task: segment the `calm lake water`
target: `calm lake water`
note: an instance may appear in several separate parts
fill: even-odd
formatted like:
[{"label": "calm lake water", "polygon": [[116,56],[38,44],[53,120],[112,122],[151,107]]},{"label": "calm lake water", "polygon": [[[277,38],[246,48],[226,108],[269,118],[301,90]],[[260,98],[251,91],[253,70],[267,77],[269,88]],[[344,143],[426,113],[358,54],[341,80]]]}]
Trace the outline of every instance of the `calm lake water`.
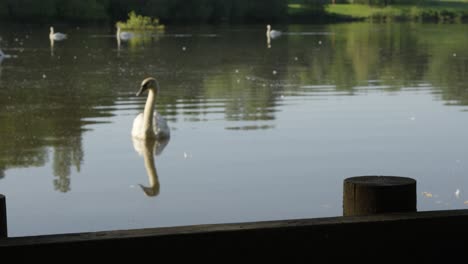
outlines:
[{"label": "calm lake water", "polygon": [[[391,175],[411,177],[418,181],[418,211],[468,208],[468,24],[374,24],[364,23],[312,26],[273,26],[285,34],[267,44],[264,25],[244,27],[168,27],[165,33],[141,35],[118,46],[113,29],[106,27],[82,27],[55,25],[55,31],[67,33],[69,38],[52,46],[49,40],[49,25],[11,25],[1,23],[0,28],[0,49],[14,57],[4,59],[0,65],[0,192],[7,197],[9,236],[17,236],[200,224],[342,216],[342,187],[344,178],[362,175]],[[150,146],[140,154],[135,150],[146,147],[133,143],[130,133],[133,119],[143,109],[146,98],[134,96],[142,80],[150,75],[156,77],[162,87],[155,107],[168,120],[172,136],[157,157]]]}]

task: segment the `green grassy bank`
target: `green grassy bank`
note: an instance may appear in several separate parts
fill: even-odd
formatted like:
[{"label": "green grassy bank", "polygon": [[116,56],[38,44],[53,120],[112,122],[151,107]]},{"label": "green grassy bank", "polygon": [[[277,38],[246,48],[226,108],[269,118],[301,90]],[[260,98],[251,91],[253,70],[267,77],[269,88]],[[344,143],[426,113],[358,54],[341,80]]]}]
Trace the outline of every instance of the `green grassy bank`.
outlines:
[{"label": "green grassy bank", "polygon": [[[428,21],[453,22],[468,21],[468,1],[462,1],[454,2],[444,1],[432,2],[426,2],[416,5],[403,5],[379,6],[373,6],[358,4],[343,4],[327,5],[325,9],[327,14],[334,16],[343,18],[356,19],[383,20],[411,20]],[[295,7],[289,7],[292,9]]]}]

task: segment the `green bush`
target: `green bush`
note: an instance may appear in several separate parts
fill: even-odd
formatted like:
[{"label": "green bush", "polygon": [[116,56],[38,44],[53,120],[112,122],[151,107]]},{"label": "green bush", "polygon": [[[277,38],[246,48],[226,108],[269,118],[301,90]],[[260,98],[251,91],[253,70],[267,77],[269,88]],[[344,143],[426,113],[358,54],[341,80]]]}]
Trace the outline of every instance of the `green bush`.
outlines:
[{"label": "green bush", "polygon": [[123,22],[119,21],[115,24],[122,29],[132,29],[137,30],[135,29],[148,30],[156,30],[154,29],[160,30],[164,29],[164,25],[159,24],[159,19],[157,18],[153,18],[146,16],[138,15],[134,12],[136,11],[132,11],[128,14],[128,18],[126,22]]}]

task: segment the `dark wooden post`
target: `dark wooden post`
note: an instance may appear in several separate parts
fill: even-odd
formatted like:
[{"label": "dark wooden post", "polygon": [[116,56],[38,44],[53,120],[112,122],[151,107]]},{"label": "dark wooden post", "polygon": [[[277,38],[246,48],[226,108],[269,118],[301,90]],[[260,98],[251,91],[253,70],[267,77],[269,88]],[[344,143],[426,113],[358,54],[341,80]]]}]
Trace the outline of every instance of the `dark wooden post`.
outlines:
[{"label": "dark wooden post", "polygon": [[416,212],[417,197],[416,196],[416,180],[407,177],[385,176],[361,176],[348,178],[344,180],[343,202],[343,216],[357,216],[396,212]]},{"label": "dark wooden post", "polygon": [[7,213],[6,206],[6,200],[5,196],[0,194],[0,239],[5,238],[7,238],[8,235],[7,230],[7,216],[6,211]]}]

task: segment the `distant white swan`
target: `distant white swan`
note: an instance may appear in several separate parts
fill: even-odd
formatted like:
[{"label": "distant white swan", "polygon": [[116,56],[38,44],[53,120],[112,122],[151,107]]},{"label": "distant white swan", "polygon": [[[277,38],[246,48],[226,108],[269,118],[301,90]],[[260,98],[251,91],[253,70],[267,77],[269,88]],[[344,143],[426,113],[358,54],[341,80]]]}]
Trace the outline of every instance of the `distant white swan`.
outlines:
[{"label": "distant white swan", "polygon": [[66,39],[67,39],[67,35],[59,32],[54,33],[54,28],[52,27],[50,27],[50,32],[49,37],[51,41],[60,41]]},{"label": "distant white swan", "polygon": [[159,91],[159,84],[155,78],[150,77],[143,80],[140,88],[136,95],[137,96],[148,90],[148,95],[144,110],[144,112],[139,114],[134,120],[132,130],[132,137],[143,139],[162,139],[170,137],[170,130],[165,120],[158,112],[154,110],[154,104],[155,98]]},{"label": "distant white swan", "polygon": [[117,31],[116,35],[117,39],[126,41],[127,40],[131,39],[133,36],[133,34],[129,32],[122,32],[119,26],[117,26]]},{"label": "distant white swan", "polygon": [[16,55],[12,55],[6,54],[0,49],[0,65],[1,65],[4,59],[14,58],[18,58],[17,57]]},{"label": "distant white swan", "polygon": [[0,59],[10,58],[13,56],[4,53],[0,48]]},{"label": "distant white swan", "polygon": [[272,30],[271,27],[272,26],[268,24],[267,26],[267,30],[266,34],[268,38],[272,38],[273,39],[278,37],[282,35],[282,32],[276,30]]}]

